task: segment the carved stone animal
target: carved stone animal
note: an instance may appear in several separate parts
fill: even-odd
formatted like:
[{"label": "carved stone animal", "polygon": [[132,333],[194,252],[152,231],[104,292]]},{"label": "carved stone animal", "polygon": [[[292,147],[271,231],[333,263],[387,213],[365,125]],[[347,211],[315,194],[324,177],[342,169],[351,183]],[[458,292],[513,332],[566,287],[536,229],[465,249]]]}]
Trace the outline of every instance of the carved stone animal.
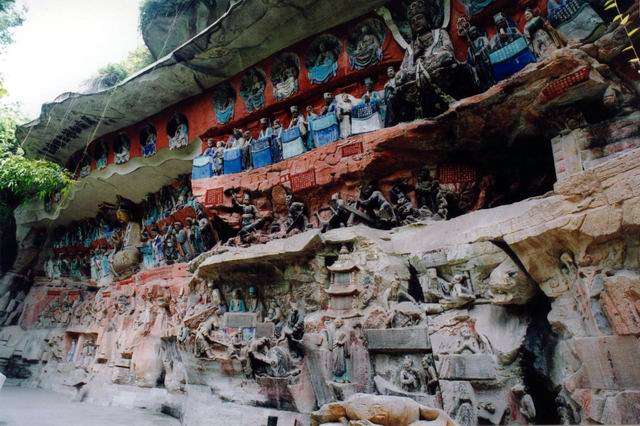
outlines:
[{"label": "carved stone animal", "polygon": [[499,305],[524,305],[534,297],[537,291],[537,287],[531,279],[511,258],[507,257],[504,261],[493,270],[489,277],[489,286],[491,293],[492,302]]},{"label": "carved stone animal", "polygon": [[318,410],[311,414],[311,425],[316,426],[342,422],[344,419],[352,422],[349,424],[356,424],[369,422],[376,425],[385,426],[419,426],[424,425],[455,426],[455,424],[446,413],[441,410],[421,405],[409,398],[390,396],[382,396],[367,394],[354,394],[345,401],[326,404]]}]

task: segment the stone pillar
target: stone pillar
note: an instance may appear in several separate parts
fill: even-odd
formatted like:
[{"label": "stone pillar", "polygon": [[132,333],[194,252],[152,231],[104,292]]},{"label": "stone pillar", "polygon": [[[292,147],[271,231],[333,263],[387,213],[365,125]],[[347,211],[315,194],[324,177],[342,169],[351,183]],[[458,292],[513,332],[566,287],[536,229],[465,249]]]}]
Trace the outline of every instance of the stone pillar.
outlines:
[{"label": "stone pillar", "polygon": [[6,378],[1,372],[0,375],[0,389],[2,389],[4,383],[6,379]]}]

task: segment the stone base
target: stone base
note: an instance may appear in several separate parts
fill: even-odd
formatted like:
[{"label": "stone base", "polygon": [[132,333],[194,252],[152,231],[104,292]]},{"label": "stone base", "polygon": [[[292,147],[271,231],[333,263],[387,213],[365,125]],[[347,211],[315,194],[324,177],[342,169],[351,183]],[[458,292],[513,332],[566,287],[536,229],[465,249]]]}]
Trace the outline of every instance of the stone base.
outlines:
[{"label": "stone base", "polygon": [[440,379],[452,380],[490,380],[496,378],[496,371],[495,362],[491,356],[487,354],[476,354],[472,355],[452,355],[442,356],[437,365]]}]

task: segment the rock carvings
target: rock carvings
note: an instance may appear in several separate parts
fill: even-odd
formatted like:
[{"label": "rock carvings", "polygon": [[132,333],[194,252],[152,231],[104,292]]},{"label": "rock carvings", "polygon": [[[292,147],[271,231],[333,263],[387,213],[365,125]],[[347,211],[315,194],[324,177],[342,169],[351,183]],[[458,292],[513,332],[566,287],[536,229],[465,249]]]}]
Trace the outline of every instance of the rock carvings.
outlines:
[{"label": "rock carvings", "polygon": [[[181,418],[186,425],[216,418],[221,424],[420,425],[639,423],[640,394],[640,214],[637,81],[621,56],[609,58],[618,29],[606,26],[595,1],[492,2],[416,0],[388,3],[378,14],[359,18],[348,35],[338,30],[317,34],[262,64],[249,64],[244,73],[215,87],[210,108],[217,127],[202,132],[203,152],[194,162],[192,175],[181,175],[152,194],[126,194],[100,206],[99,216],[42,230],[46,240],[36,249],[21,247],[18,264],[29,264],[0,280],[0,371],[12,380],[69,392],[100,402],[145,407]],[[116,165],[127,168],[140,148],[144,157],[162,156],[162,129],[143,121],[139,146],[119,132]],[[170,148],[179,152],[191,143],[200,123],[173,112]],[[106,146],[97,145],[98,169],[107,167]]]}]

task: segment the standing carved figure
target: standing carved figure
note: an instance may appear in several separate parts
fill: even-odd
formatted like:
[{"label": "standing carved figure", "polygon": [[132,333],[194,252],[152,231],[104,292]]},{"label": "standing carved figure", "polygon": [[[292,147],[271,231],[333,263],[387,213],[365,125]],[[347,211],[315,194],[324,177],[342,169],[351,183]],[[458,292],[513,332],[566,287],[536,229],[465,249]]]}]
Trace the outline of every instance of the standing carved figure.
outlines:
[{"label": "standing carved figure", "polygon": [[333,338],[331,349],[332,355],[332,368],[333,380],[338,383],[350,383],[351,381],[348,365],[348,359],[350,356],[348,345],[348,334],[344,328],[344,323],[342,319],[338,318],[334,323],[335,328]]},{"label": "standing carved figure", "polygon": [[404,391],[412,393],[420,391],[421,384],[418,372],[414,368],[413,364],[413,360],[409,356],[405,356],[405,357],[398,373],[398,378],[400,386]]},{"label": "standing carved figure", "polygon": [[399,74],[400,91],[406,100],[414,104],[417,116],[427,117],[436,115],[447,109],[449,104],[456,98],[467,96],[475,91],[469,67],[465,64],[458,62],[455,57],[453,45],[446,28],[448,22],[444,22],[448,14],[441,0],[415,0],[410,3],[407,13],[413,36],[410,49],[407,49]]},{"label": "standing carved figure", "polygon": [[542,58],[548,55],[557,49],[562,48],[566,43],[564,38],[550,23],[540,16],[535,16],[532,10],[528,8],[525,10],[524,17],[526,22],[524,30],[524,34],[533,51],[537,58]]},{"label": "standing carved figure", "polygon": [[235,210],[242,213],[241,227],[239,234],[240,238],[243,243],[249,243],[252,235],[259,227],[262,223],[262,219],[258,210],[251,202],[251,196],[247,193],[244,194],[242,203],[239,203],[236,198],[235,193],[232,193],[232,203]]}]

